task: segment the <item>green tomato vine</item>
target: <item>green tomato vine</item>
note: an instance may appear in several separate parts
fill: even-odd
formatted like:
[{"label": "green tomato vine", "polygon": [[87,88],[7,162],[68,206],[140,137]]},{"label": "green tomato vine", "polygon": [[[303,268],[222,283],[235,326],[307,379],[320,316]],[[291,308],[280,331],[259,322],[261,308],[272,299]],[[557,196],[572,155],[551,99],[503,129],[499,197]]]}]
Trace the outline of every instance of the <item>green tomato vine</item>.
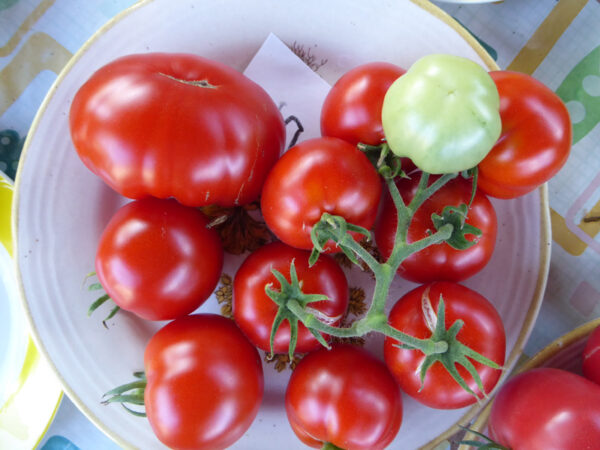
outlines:
[{"label": "green tomato vine", "polygon": [[[473,378],[482,393],[486,395],[482,382],[472,362],[472,360],[496,369],[503,369],[500,365],[462,344],[456,337],[464,323],[458,319],[446,330],[444,300],[440,299],[437,310],[424,311],[432,320],[432,336],[426,339],[415,338],[389,325],[385,310],[390,287],[399,267],[407,257],[430,246],[445,242],[459,249],[467,248],[472,243],[465,239],[465,234],[477,234],[479,230],[466,223],[468,206],[446,208],[441,215],[433,217],[436,230],[423,239],[409,243],[407,239],[408,227],[415,213],[424,202],[447,183],[457,177],[459,173],[445,174],[429,185],[429,173],[422,172],[417,191],[410,203],[405,203],[394,181],[396,176],[403,176],[398,158],[389,153],[389,149],[385,144],[381,149],[381,155],[371,159],[384,179],[395,205],[397,213],[397,226],[393,250],[387,260],[380,262],[355,240],[350,232],[361,234],[367,239],[371,239],[370,231],[348,223],[342,217],[324,213],[319,221],[313,227],[311,234],[313,245],[310,261],[314,265],[327,243],[334,242],[343,253],[355,264],[360,265],[362,260],[374,274],[375,282],[371,303],[364,317],[344,328],[333,326],[322,320],[309,305],[313,302],[323,300],[323,296],[316,296],[303,294],[292,262],[290,282],[279,273],[274,273],[281,285],[281,290],[276,290],[270,285],[265,287],[266,294],[278,305],[279,310],[271,331],[271,350],[276,332],[283,319],[289,320],[291,331],[289,351],[290,358],[295,350],[298,324],[302,323],[326,348],[330,347],[321,334],[342,338],[359,337],[372,332],[380,333],[399,342],[398,347],[422,352],[426,356],[420,375],[422,383],[428,369],[436,362],[440,362],[463,389],[477,397],[457,370],[457,365],[464,367]],[[373,154],[374,147],[362,148]]]}]

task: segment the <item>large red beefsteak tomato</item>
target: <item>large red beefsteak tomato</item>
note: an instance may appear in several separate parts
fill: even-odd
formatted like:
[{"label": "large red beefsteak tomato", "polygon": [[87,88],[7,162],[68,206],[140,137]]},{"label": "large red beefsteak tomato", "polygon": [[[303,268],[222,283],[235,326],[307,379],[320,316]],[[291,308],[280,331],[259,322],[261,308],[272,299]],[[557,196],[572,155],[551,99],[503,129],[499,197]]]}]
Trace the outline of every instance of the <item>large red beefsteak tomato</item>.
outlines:
[{"label": "large red beefsteak tomato", "polygon": [[135,199],[150,196],[161,198],[174,197],[187,206],[219,205],[224,206],[242,205],[257,200],[267,173],[279,157],[285,143],[285,126],[277,106],[261,87],[237,71],[221,63],[190,54],[147,53],[122,57],[100,68],[76,93],[70,111],[70,127],[73,143],[83,163],[120,194]]}]

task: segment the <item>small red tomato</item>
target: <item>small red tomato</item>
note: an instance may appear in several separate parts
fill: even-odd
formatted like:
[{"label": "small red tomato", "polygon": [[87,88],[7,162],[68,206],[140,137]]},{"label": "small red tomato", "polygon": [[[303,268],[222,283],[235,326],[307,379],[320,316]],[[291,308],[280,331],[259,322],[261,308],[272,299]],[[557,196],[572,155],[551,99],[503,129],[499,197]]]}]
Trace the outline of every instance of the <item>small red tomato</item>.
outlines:
[{"label": "small red tomato", "polygon": [[508,380],[497,393],[493,402],[488,424],[490,436],[494,441],[513,450],[548,449],[600,449],[600,386],[576,374],[555,368],[538,368],[521,373]]},{"label": "small red tomato", "polygon": [[361,143],[371,145],[380,145],[385,139],[381,119],[381,113],[384,97],[390,85],[406,71],[400,67],[386,62],[372,62],[355,67],[344,74],[333,86],[324,101],[321,113],[321,132],[323,136],[338,137],[354,145]]},{"label": "small red tomato", "polygon": [[[506,341],[503,323],[494,306],[482,295],[462,285],[448,282],[438,282],[421,286],[405,294],[393,307],[389,315],[389,325],[411,336],[423,339],[430,338],[433,331],[428,321],[431,311],[438,311],[440,296],[444,300],[446,330],[458,320],[462,320],[464,324],[457,335],[457,339],[464,345],[500,365],[504,364]],[[441,409],[457,409],[477,402],[475,396],[463,389],[440,362],[435,362],[427,371],[423,387],[420,377],[420,368],[425,358],[424,352],[398,348],[398,341],[386,337],[384,345],[384,353],[385,361],[403,391],[421,403],[430,407]],[[485,392],[489,393],[496,384],[502,371],[472,361],[482,381]],[[472,391],[482,398],[482,394],[472,376],[461,366],[456,367]]]},{"label": "small red tomato", "polygon": [[[261,202],[261,208],[266,224],[281,241],[293,247],[304,249],[312,249],[311,232],[313,226],[325,212],[343,217],[347,222],[369,229],[373,226],[376,216],[382,188],[380,179],[375,169],[364,154],[354,146],[338,138],[322,137],[305,141],[288,150],[275,165],[269,174],[263,187]],[[335,246],[327,246],[328,251],[335,251]]]},{"label": "small red tomato", "polygon": [[398,433],[402,420],[402,401],[400,391],[394,379],[385,365],[362,348],[350,345],[336,345],[330,350],[323,349],[310,353],[301,360],[293,372],[286,391],[285,402],[288,419],[294,431],[303,443],[311,447],[321,448],[326,442],[347,450],[371,450],[382,449],[389,445]]},{"label": "small red tomato", "polygon": [[[271,284],[273,289],[279,290],[280,286],[272,272],[272,268],[283,274],[290,282],[290,266],[293,261],[299,279],[302,284],[302,291],[306,294],[322,294],[327,296],[328,300],[310,303],[309,307],[315,310],[321,320],[327,319],[327,323],[334,326],[338,324],[346,311],[349,299],[349,290],[344,272],[334,260],[326,255],[322,255],[313,266],[309,267],[309,251],[293,248],[278,241],[260,248],[248,256],[236,273],[233,288],[233,311],[235,321],[253,344],[265,351],[270,351],[270,338],[271,330],[278,308],[274,301],[265,292],[265,286]],[[299,354],[318,349],[321,345],[302,323],[299,323],[296,350]],[[275,353],[288,353],[290,338],[290,327],[287,320],[281,324],[275,336],[273,349]]]},{"label": "small red tomato", "polygon": [[106,292],[118,306],[147,320],[168,320],[193,312],[211,295],[218,282],[223,266],[223,247],[219,236],[213,229],[207,228],[208,220],[199,210],[181,205],[174,200],[163,200],[148,198],[128,203],[118,210],[103,231],[97,250],[95,263],[98,279]]},{"label": "small red tomato", "polygon": [[[497,217],[493,206],[487,197],[478,190],[468,211],[466,222],[482,231],[481,236],[466,235],[467,240],[477,242],[467,249],[461,250],[456,249],[444,242],[430,246],[406,258],[398,269],[398,274],[408,280],[419,283],[426,283],[434,281],[462,281],[472,276],[484,268],[492,257],[497,237]],[[426,237],[435,230],[431,214],[441,215],[444,207],[468,204],[472,194],[472,181],[459,177],[451,181],[426,200],[415,213],[408,229],[407,242],[411,243]],[[384,257],[388,258],[393,249],[397,224],[397,215],[395,206],[390,196],[385,195],[382,210],[375,229],[375,239],[378,247]],[[408,204],[414,196],[419,182],[419,175],[414,173],[412,179],[398,179],[397,185],[404,201]],[[431,182],[437,177],[431,176]]]},{"label": "small red tomato", "polygon": [[144,364],[147,381],[144,396],[144,401],[147,417],[158,439],[171,449],[225,449],[241,438],[255,419],[263,396],[264,384],[262,365],[258,352],[245,337],[232,320],[213,314],[196,314],[176,319],[158,331],[150,340],[144,353]]},{"label": "small red tomato", "polygon": [[500,113],[502,124],[501,136],[490,152],[478,166],[479,170],[478,186],[490,196],[501,198],[514,198],[532,191],[553,177],[564,165],[569,155],[572,141],[572,129],[568,110],[560,98],[544,84],[532,77],[522,73],[507,71],[494,71],[489,73],[496,84],[500,98]]},{"label": "small red tomato", "polygon": [[583,375],[588,379],[600,385],[600,327],[597,327],[589,336],[583,352],[583,360],[582,365]]}]

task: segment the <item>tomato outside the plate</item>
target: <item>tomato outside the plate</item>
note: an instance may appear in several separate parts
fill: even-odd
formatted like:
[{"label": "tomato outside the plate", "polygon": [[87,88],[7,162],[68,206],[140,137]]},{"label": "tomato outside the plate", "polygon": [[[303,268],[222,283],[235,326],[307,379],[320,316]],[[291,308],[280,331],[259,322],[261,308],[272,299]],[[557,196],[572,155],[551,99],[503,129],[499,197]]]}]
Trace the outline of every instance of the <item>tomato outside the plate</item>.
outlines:
[{"label": "tomato outside the plate", "polygon": [[183,204],[190,206],[217,205],[227,207],[247,204],[258,199],[267,173],[279,157],[285,143],[285,125],[279,110],[265,90],[239,72],[222,63],[191,54],[148,53],[124,56],[100,68],[83,84],[74,97],[70,111],[70,130],[75,149],[85,165],[121,195],[135,199],[151,196],[161,198],[173,197]]},{"label": "tomato outside the plate", "polygon": [[546,449],[598,449],[600,444],[600,386],[576,374],[555,368],[537,368],[516,375],[503,384],[494,399],[488,423],[489,437],[496,442],[515,450]]},{"label": "tomato outside the plate", "polygon": [[264,382],[261,359],[257,351],[238,328],[232,320],[213,314],[196,314],[174,320],[158,331],[149,341],[144,354],[144,364],[147,381],[144,397],[146,413],[151,426],[159,440],[170,448],[179,449],[225,449],[242,437],[255,419],[263,396]]},{"label": "tomato outside the plate", "polygon": [[[235,321],[252,343],[262,350],[270,352],[270,333],[279,307],[265,292],[265,286],[270,285],[272,289],[280,290],[280,285],[271,269],[279,270],[290,282],[290,266],[293,261],[304,294],[320,294],[328,296],[328,300],[310,303],[309,306],[320,319],[333,326],[338,325],[346,312],[349,300],[349,289],[345,274],[333,258],[323,254],[313,266],[309,267],[309,251],[294,248],[280,242],[275,242],[261,247],[246,258],[235,275],[233,289],[233,311]],[[308,329],[299,322],[296,352],[303,353],[318,349],[321,345]],[[287,319],[279,327],[274,339],[273,352],[278,353],[288,353],[290,339],[290,327]]]},{"label": "tomato outside the plate", "polygon": [[399,430],[402,420],[402,400],[400,390],[386,366],[364,349],[346,344],[334,345],[331,350],[323,349],[310,353],[302,359],[292,373],[286,392],[285,402],[288,419],[292,428],[301,441],[310,447],[321,448],[325,442],[347,450],[373,450],[385,448],[392,442]]},{"label": "tomato outside the plate", "polygon": [[106,292],[118,306],[147,320],[167,320],[191,313],[207,300],[217,285],[222,269],[224,256],[220,236],[212,229],[208,228],[209,221],[199,210],[181,205],[173,199],[167,200],[148,198],[127,203],[115,213],[102,233],[97,250],[95,263],[98,279]]},{"label": "tomato outside the plate", "polygon": [[[462,285],[448,282],[437,282],[416,287],[396,302],[389,314],[389,325],[411,336],[423,339],[430,338],[432,334],[429,321],[437,310],[441,296],[445,305],[445,324],[447,329],[458,320],[465,322],[457,335],[458,341],[478,353],[500,365],[504,364],[506,341],[503,323],[494,306],[482,295]],[[385,361],[403,391],[424,405],[440,409],[453,409],[465,407],[476,402],[475,396],[461,387],[440,362],[436,362],[427,370],[423,386],[420,377],[420,368],[425,358],[424,353],[418,350],[401,349],[397,347],[399,341],[386,337],[384,345],[384,355]],[[472,361],[482,381],[485,392],[490,393],[503,371]],[[457,365],[458,370],[471,390],[481,399],[483,395],[472,376],[462,367]]]},{"label": "tomato outside the plate", "polygon": [[600,327],[598,327],[592,331],[587,340],[582,357],[583,357],[582,366],[583,375],[588,379],[600,385]]}]

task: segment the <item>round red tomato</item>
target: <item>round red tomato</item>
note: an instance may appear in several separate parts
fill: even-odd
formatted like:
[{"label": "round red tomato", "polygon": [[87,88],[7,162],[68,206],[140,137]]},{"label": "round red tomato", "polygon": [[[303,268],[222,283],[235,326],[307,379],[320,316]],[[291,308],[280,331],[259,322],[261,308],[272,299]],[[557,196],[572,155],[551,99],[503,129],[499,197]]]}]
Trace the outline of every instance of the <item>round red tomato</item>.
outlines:
[{"label": "round red tomato", "polygon": [[514,198],[532,191],[553,177],[565,163],[569,155],[572,139],[571,123],[567,108],[559,97],[541,82],[526,74],[508,71],[489,72],[497,86],[500,97],[500,112],[502,124],[502,131],[499,140],[479,166],[478,186],[489,195],[500,198]]},{"label": "round red tomato", "polygon": [[[233,311],[235,321],[253,344],[265,351],[270,351],[270,336],[273,323],[279,307],[265,292],[265,286],[271,284],[274,290],[280,290],[280,285],[271,270],[276,269],[290,281],[290,266],[293,261],[299,279],[302,284],[302,291],[306,294],[325,294],[329,300],[310,303],[309,307],[319,312],[319,318],[334,326],[338,325],[348,306],[349,296],[349,288],[344,272],[334,260],[326,255],[322,255],[313,266],[309,267],[309,251],[293,248],[277,241],[260,248],[248,256],[235,274],[233,289]],[[321,344],[302,323],[299,323],[297,339],[296,352],[303,353],[319,348]],[[273,349],[275,353],[288,353],[290,338],[290,323],[286,320],[281,324],[275,336]]]},{"label": "round red tomato", "polygon": [[[458,320],[462,320],[464,324],[457,336],[458,341],[501,366],[504,362],[505,354],[505,333],[502,321],[494,306],[482,295],[462,285],[448,282],[436,282],[418,287],[404,295],[393,307],[389,315],[389,322],[391,326],[409,335],[423,339],[431,337],[433,331],[428,320],[430,311],[437,312],[440,296],[444,300],[446,330]],[[399,349],[397,340],[385,338],[384,353],[385,361],[403,391],[421,403],[433,408],[444,409],[456,409],[476,403],[475,397],[459,385],[440,362],[435,362],[426,373],[423,388],[420,377],[420,368],[425,358],[424,354],[418,350]],[[501,374],[501,369],[494,369],[476,362],[472,361],[482,381],[485,392],[489,393],[496,384]],[[482,394],[472,376],[461,366],[456,367],[471,390],[482,398]]]},{"label": "round red tomato", "polygon": [[[349,223],[370,229],[375,221],[381,192],[381,182],[378,174],[365,155],[354,146],[338,138],[324,137],[308,140],[296,145],[285,153],[275,165],[267,177],[262,191],[261,208],[266,224],[280,240],[291,246],[304,249],[312,249],[313,245],[310,234],[313,226],[325,212],[343,217]],[[327,248],[334,252],[334,244]]]},{"label": "round red tomato", "polygon": [[587,340],[583,353],[583,360],[582,365],[583,375],[588,379],[600,385],[600,327],[597,327],[590,335]]},{"label": "round red tomato", "polygon": [[555,368],[538,368],[517,375],[507,381],[497,393],[493,403],[488,423],[490,437],[496,442],[515,450],[544,449],[597,449],[600,442],[600,386],[576,374]]},{"label": "round red tomato", "polygon": [[310,447],[321,448],[325,442],[347,450],[371,450],[382,449],[390,444],[398,432],[402,421],[402,402],[399,388],[385,365],[362,348],[350,345],[336,345],[331,350],[323,349],[310,353],[299,362],[289,381],[285,398],[286,412],[292,428],[301,441]]},{"label": "round red tomato", "polygon": [[95,263],[98,279],[106,292],[118,306],[147,320],[168,320],[193,312],[212,294],[221,274],[223,263],[223,249],[219,235],[213,229],[207,228],[208,220],[199,210],[183,206],[172,199],[166,200],[148,198],[128,203],[117,211],[103,231],[97,250]]},{"label": "round red tomato", "polygon": [[170,448],[183,449],[224,449],[236,442],[248,429],[256,417],[263,395],[264,383],[262,365],[258,352],[248,341],[232,320],[214,314],[199,314],[184,317],[174,320],[158,331],[150,340],[144,353],[144,364],[147,381],[144,396],[144,401],[147,417],[158,439]]},{"label": "round red tomato", "polygon": [[[477,242],[466,250],[457,250],[444,242],[430,246],[406,258],[398,269],[398,274],[404,278],[413,282],[424,283],[435,281],[449,281],[458,282],[473,276],[487,265],[494,251],[497,234],[497,218],[493,205],[483,193],[478,191],[468,211],[466,223],[478,228],[483,233],[478,237],[469,234],[465,235],[468,241]],[[411,243],[426,237],[435,229],[432,219],[432,214],[441,215],[445,206],[456,206],[469,203],[472,193],[472,182],[461,177],[457,177],[444,186],[423,203],[421,207],[416,211],[408,229],[407,242]],[[394,243],[397,224],[397,215],[395,206],[390,196],[385,195],[382,210],[375,229],[375,238],[377,245],[383,256],[387,258],[391,254]],[[407,204],[412,200],[418,186],[420,176],[414,172],[411,179],[398,179],[397,184],[403,199]],[[437,177],[431,176],[432,181]]]},{"label": "round red tomato", "polygon": [[344,74],[334,85],[329,92],[323,103],[320,122],[322,135],[337,137],[347,141],[355,145],[359,143],[371,145],[380,145],[385,139],[381,119],[381,111],[385,94],[390,85],[406,71],[400,67],[386,62],[372,62],[355,67]]},{"label": "round red tomato", "polygon": [[266,174],[279,157],[285,143],[285,126],[277,106],[262,88],[237,71],[221,63],[190,54],[147,53],[124,56],[102,67],[91,76],[75,95],[70,112],[70,127],[73,143],[83,163],[120,194],[135,199],[151,196],[162,198],[174,197],[183,204],[191,206],[217,205],[224,206],[244,205],[258,199]]}]

